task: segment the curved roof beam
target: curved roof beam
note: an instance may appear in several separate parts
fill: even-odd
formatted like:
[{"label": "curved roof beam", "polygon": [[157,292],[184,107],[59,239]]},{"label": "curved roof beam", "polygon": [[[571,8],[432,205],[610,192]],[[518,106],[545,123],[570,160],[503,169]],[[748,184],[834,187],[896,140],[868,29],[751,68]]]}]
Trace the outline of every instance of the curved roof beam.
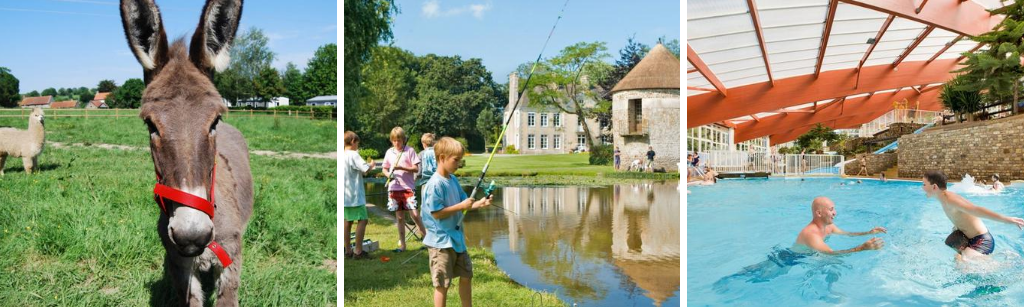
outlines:
[{"label": "curved roof beam", "polygon": [[[885,64],[863,67],[859,72],[854,68],[822,72],[818,77],[810,74],[777,80],[774,88],[766,82],[758,83],[732,88],[728,97],[714,93],[706,93],[687,97],[687,129],[747,115],[771,111],[812,102],[892,89],[903,86],[912,86],[946,82],[957,67],[959,59],[942,59],[927,63],[923,61],[906,62],[902,64],[899,70],[893,70],[891,64]],[[852,81],[856,78],[858,73],[864,76],[858,88]]]},{"label": "curved roof beam", "polygon": [[930,0],[925,8],[922,3],[919,13],[914,0],[838,0],[842,2],[911,20],[931,26],[937,27],[948,31],[973,37],[989,31],[1006,17],[999,15],[992,15],[980,4],[968,1],[964,2],[957,0]]},{"label": "curved roof beam", "polygon": [[831,107],[841,103],[835,103],[820,109],[813,113],[794,113],[760,118],[760,122],[747,122],[737,125],[734,141],[740,142],[768,135],[782,133],[796,128],[834,120],[845,117],[867,113],[873,113],[879,110],[892,110],[893,101],[902,101],[906,99],[910,101],[922,101],[926,106],[928,101],[934,101],[938,99],[939,91],[932,91],[920,93],[910,90],[894,92],[880,93],[872,95],[847,99],[842,103],[842,107]]},{"label": "curved roof beam", "polygon": [[720,93],[722,98],[727,96],[726,88],[724,85],[710,70],[706,64],[692,48],[688,43],[687,46],[687,59],[693,67],[713,85],[718,91],[718,93],[711,93],[716,96]]},{"label": "curved roof beam", "polygon": [[[891,105],[889,108],[877,110],[873,112],[859,114],[835,119],[831,121],[821,122],[825,126],[834,129],[851,129],[858,128],[863,124],[867,123],[879,117],[892,110]],[[771,135],[770,140],[770,144],[779,144],[791,141],[796,139],[814,127],[814,125],[810,125],[801,127],[782,133]],[[937,111],[942,109],[941,104],[937,99],[930,101],[922,101],[921,110],[932,110]]]}]

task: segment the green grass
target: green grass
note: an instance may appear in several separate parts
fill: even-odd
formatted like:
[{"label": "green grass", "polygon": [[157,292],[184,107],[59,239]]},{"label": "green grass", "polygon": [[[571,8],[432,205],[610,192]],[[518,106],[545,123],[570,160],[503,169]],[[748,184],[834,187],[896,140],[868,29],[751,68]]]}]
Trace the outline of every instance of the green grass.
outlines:
[{"label": "green grass", "polygon": [[[344,260],[344,305],[349,306],[432,306],[433,287],[428,269],[428,252],[417,253],[422,244],[413,240],[407,242],[408,251],[394,254],[391,250],[398,248],[397,229],[393,222],[371,213],[365,237],[379,242],[381,250],[373,253],[373,258],[365,260]],[[468,248],[475,274],[472,280],[473,302],[475,306],[566,306],[554,294],[538,292],[515,283],[496,265],[492,251],[481,248]],[[449,289],[447,302],[448,306],[461,306],[457,285]],[[389,257],[391,261],[385,262],[381,261],[382,256]]]},{"label": "green grass", "polygon": [[[126,151],[76,147],[64,149],[47,148],[40,157],[41,172],[30,175],[23,173],[19,158],[8,159],[5,176],[0,178],[0,279],[0,306],[129,306],[174,304],[175,296],[162,268],[164,252],[155,227],[160,210],[153,200],[152,189],[155,179],[149,153],[145,151]],[[251,161],[256,194],[253,214],[244,237],[244,258],[240,297],[241,305],[333,305],[336,301],[336,275],[324,263],[336,260],[336,161],[323,159],[280,159],[252,156]]]},{"label": "green grass", "polygon": [[[225,117],[224,121],[236,127],[243,133],[251,150],[289,151],[294,152],[330,152],[337,151],[336,142],[337,122],[330,120],[311,120],[307,118],[293,118],[262,116],[249,117],[241,114],[232,114]],[[56,142],[99,143],[125,145],[140,147],[148,147],[148,131],[137,115],[137,110],[118,110],[120,117],[94,117],[98,115],[114,115],[114,110],[89,111],[90,118],[61,116],[83,113],[83,110],[46,110],[46,140]],[[1,110],[0,127],[8,126],[23,129],[27,127],[27,112],[25,117],[5,117],[20,114],[15,110]]]},{"label": "green grass", "polygon": [[[678,172],[660,173],[618,172],[611,165],[589,165],[589,153],[578,154],[497,156],[492,160],[487,175],[487,179],[494,180],[496,184],[504,186],[513,185],[609,185],[622,182],[656,180],[677,180],[681,177]],[[461,178],[473,178],[468,181],[462,180],[467,183],[475,183],[487,159],[488,154],[475,154],[465,158],[466,165],[455,174]]]}]

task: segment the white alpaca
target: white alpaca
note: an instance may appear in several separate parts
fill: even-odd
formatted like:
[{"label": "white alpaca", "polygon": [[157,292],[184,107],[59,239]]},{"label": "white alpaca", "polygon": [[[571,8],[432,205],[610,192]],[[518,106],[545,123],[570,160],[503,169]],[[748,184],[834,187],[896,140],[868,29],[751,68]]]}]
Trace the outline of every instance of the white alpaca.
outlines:
[{"label": "white alpaca", "polygon": [[13,128],[0,128],[0,175],[4,175],[3,168],[8,156],[19,157],[23,158],[23,165],[26,173],[31,174],[34,169],[38,166],[37,161],[38,155],[43,151],[45,135],[44,128],[44,117],[43,110],[35,107],[29,117],[29,121],[28,130],[21,130]]}]

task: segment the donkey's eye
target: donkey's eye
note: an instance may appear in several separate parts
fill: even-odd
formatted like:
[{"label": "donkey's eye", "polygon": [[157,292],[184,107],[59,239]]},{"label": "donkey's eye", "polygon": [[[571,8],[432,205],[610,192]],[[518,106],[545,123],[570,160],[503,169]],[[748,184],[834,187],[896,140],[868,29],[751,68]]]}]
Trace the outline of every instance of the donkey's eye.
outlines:
[{"label": "donkey's eye", "polygon": [[145,123],[152,137],[153,136],[159,136],[159,132],[154,123],[149,119],[145,119]]},{"label": "donkey's eye", "polygon": [[221,116],[217,116],[211,125],[209,129],[209,131],[211,135],[215,133],[216,131],[216,127],[219,123],[221,120]]}]

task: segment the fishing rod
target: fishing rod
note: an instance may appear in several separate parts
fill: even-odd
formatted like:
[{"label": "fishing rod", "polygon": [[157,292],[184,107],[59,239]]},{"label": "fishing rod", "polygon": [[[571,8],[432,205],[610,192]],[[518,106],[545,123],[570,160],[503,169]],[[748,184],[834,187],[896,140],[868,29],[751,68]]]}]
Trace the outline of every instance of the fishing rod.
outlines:
[{"label": "fishing rod", "polygon": [[[530,81],[537,67],[559,21],[561,20],[569,0],[566,0],[541,50],[531,68],[523,87],[514,104],[510,112],[510,116],[506,120],[500,133],[497,137],[491,152],[471,193],[468,198],[473,199],[483,182],[488,169],[506,131],[520,102],[528,89]],[[462,226],[462,221],[469,209],[465,209],[457,224]],[[490,197],[490,191],[488,191],[486,197]]]}]

